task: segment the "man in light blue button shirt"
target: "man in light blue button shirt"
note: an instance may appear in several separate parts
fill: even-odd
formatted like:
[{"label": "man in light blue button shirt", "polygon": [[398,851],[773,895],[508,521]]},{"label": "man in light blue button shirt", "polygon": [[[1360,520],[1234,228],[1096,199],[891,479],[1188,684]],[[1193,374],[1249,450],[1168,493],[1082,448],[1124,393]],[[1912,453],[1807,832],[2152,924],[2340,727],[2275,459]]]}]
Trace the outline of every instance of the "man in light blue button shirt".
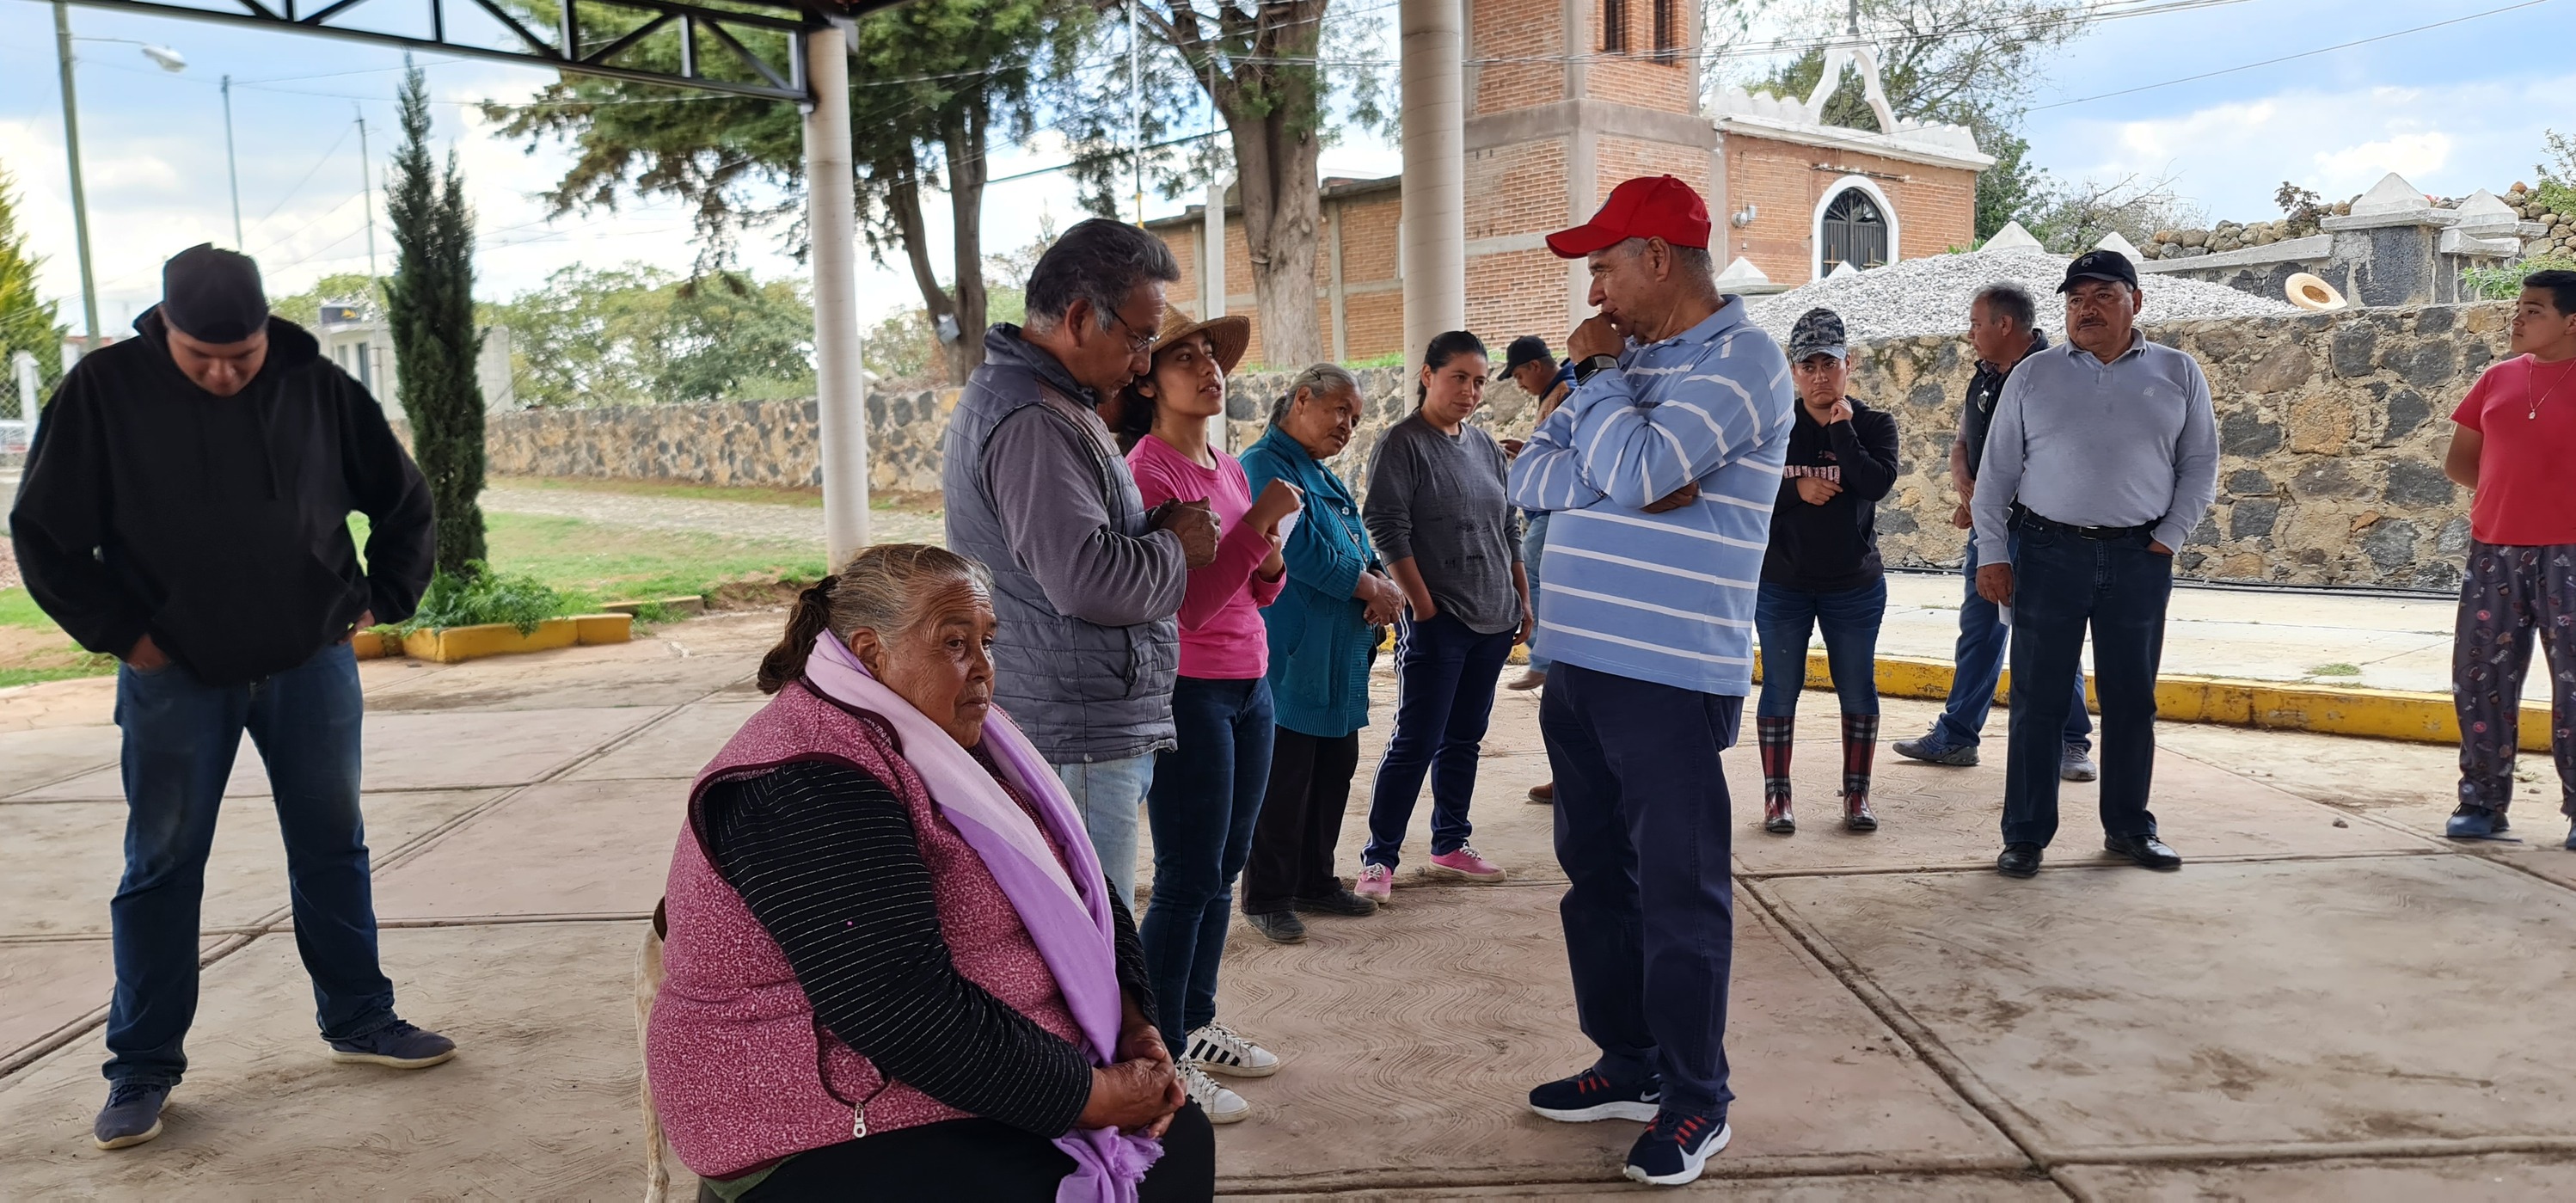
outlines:
[{"label": "man in light blue button shirt", "polygon": [[2094,642],[2095,680],[2101,717],[2100,810],[2108,850],[2152,869],[2176,869],[2182,861],[2160,838],[2148,803],[2154,759],[2155,688],[2171,586],[2172,554],[2202,519],[2215,495],[2218,448],[2210,392],[2198,362],[2183,352],[2146,340],[2134,327],[2143,300],[2133,263],[2117,252],[2095,250],[2071,262],[2065,282],[2067,342],[2031,355],[2016,368],[1996,405],[1971,514],[1976,528],[1979,595],[2010,609],[2012,687],[2000,873],[2033,876],[2057,826],[2061,737],[2088,625]]}]

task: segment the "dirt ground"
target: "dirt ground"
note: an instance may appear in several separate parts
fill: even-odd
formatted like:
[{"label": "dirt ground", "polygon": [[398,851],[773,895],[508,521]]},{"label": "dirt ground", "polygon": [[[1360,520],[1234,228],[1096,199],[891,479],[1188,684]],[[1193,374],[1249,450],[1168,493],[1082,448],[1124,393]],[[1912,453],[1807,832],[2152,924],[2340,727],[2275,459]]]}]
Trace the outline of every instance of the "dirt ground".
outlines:
[{"label": "dirt ground", "polygon": [[[1770,1200],[2562,1199],[2576,1167],[2576,1046],[2564,1039],[2576,881],[2545,764],[2530,760],[2515,818],[2528,843],[2459,845],[2438,838],[2457,766],[2448,748],[2169,724],[2160,728],[2156,805],[2163,833],[2190,862],[2179,874],[2144,873],[2100,855],[2089,785],[2066,788],[2064,830],[2037,880],[1994,875],[2002,720],[1990,723],[1987,766],[1950,770],[1880,758],[1877,833],[1854,835],[1826,822],[1838,765],[1829,694],[1809,693],[1794,774],[1806,826],[1785,839],[1760,832],[1751,749],[1730,753],[1738,911],[1730,1020],[1736,1142],[1686,1194]],[[109,679],[67,681],[0,693],[0,1198],[636,1198],[644,1187],[631,976],[645,916],[660,893],[686,780],[760,701],[747,682],[781,615],[755,611],[665,626],[641,642],[443,666],[371,661],[366,779],[383,953],[406,1016],[460,1040],[455,1062],[417,1074],[330,1065],[311,1025],[264,778],[247,752],[235,771],[207,876],[203,988],[188,1070],[159,1141],[115,1154],[90,1148],[122,821]],[[1316,920],[1306,944],[1271,946],[1238,924],[1226,956],[1221,1012],[1286,1059],[1279,1075],[1241,1087],[1256,1113],[1218,1135],[1222,1190],[1237,1198],[1601,1200],[1631,1194],[1616,1171],[1635,1124],[1553,1125],[1526,1112],[1522,1092],[1591,1058],[1572,1018],[1548,810],[1523,798],[1547,773],[1532,694],[1500,695],[1474,803],[1477,847],[1513,872],[1501,886],[1435,885],[1406,872],[1391,908],[1367,920]],[[1883,734],[1909,737],[1929,722],[1929,705],[1888,701]],[[1382,675],[1363,757],[1381,749],[1393,683]],[[1366,759],[1343,844],[1354,863],[1366,806]]]}]

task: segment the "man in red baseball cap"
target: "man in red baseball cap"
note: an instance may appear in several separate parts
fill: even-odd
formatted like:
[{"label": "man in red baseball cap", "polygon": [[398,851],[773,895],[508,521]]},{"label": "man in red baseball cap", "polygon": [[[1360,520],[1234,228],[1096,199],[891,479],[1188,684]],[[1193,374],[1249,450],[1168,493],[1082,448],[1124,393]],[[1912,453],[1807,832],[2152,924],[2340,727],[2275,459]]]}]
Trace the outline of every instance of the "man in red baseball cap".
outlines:
[{"label": "man in red baseball cap", "polygon": [[1725,1014],[1732,955],[1731,814],[1720,751],[1734,744],[1749,682],[1755,594],[1794,414],[1786,356],[1714,283],[1706,205],[1686,183],[1664,175],[1622,182],[1591,221],[1547,238],[1556,255],[1588,260],[1594,315],[1568,338],[1579,384],[1537,428],[1509,472],[1513,503],[1551,515],[1536,621],[1552,659],[1539,716],[1555,784],[1557,854],[1570,884],[1561,908],[1581,1028],[1601,1053],[1590,1068],[1531,1090],[1530,1107],[1551,1120],[1648,1120],[1627,1158],[1627,1178],[1666,1186],[1690,1182],[1729,1140]]}]

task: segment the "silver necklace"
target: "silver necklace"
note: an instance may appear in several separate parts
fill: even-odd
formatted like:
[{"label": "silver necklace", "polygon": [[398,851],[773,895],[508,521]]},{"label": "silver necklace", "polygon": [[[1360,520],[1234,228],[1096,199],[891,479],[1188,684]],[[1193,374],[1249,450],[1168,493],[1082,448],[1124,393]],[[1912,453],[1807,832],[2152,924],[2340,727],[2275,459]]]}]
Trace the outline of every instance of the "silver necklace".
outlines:
[{"label": "silver necklace", "polygon": [[[2559,377],[2529,405],[2526,416],[2527,420],[2536,420],[2538,410],[2554,393],[2559,384],[2563,384],[2570,374],[2576,374],[2576,360],[2571,360],[2568,367],[2562,369]],[[2535,356],[2533,368],[2535,378],[2538,371],[2538,362]],[[2527,382],[2526,389],[2527,399],[2531,394],[2530,386]]]}]

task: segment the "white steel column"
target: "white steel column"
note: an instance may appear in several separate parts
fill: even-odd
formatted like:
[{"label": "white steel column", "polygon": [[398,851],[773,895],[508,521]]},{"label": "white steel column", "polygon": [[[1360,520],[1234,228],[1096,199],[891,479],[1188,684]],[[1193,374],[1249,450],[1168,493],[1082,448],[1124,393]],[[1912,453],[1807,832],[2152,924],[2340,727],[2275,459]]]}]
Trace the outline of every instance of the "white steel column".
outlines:
[{"label": "white steel column", "polygon": [[1203,222],[1202,309],[1200,320],[1208,320],[1225,315],[1227,290],[1226,267],[1225,208],[1228,180],[1221,176],[1209,184]]},{"label": "white steel column", "polygon": [[820,464],[828,554],[833,569],[869,542],[869,491],[865,385],[855,294],[857,258],[846,33],[838,24],[807,32],[806,72],[814,97],[803,123],[813,297]]},{"label": "white steel column", "polygon": [[1423,350],[1433,335],[1464,327],[1463,120],[1462,84],[1463,22],[1460,0],[1400,0],[1400,131],[1403,152],[1402,221],[1399,232],[1407,364],[1418,368]]}]

